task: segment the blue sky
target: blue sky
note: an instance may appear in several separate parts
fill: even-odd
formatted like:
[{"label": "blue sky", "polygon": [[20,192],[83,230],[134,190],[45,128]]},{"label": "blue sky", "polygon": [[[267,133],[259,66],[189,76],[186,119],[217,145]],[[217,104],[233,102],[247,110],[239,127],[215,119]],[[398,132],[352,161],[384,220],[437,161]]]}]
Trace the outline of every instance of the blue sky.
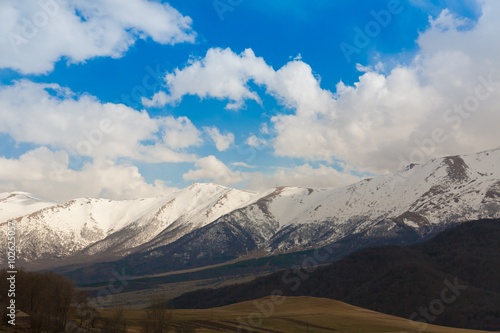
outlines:
[{"label": "blue sky", "polygon": [[[154,195],[195,182],[209,181],[256,191],[277,185],[314,186],[341,186],[365,177],[398,170],[405,162],[421,162],[439,155],[465,153],[494,148],[499,136],[492,127],[487,139],[485,134],[497,114],[495,107],[496,89],[489,87],[489,94],[472,113],[454,121],[445,115],[447,109],[475,91],[481,77],[497,74],[498,65],[497,48],[493,46],[494,16],[499,7],[492,1],[440,1],[226,0],[129,1],[126,6],[115,0],[84,1],[71,5],[62,1],[44,0],[37,3],[24,1],[0,4],[1,61],[0,65],[0,192],[18,190],[28,191],[61,200],[77,196],[101,196],[119,198]],[[447,133],[444,142],[432,139],[436,127]]]}]

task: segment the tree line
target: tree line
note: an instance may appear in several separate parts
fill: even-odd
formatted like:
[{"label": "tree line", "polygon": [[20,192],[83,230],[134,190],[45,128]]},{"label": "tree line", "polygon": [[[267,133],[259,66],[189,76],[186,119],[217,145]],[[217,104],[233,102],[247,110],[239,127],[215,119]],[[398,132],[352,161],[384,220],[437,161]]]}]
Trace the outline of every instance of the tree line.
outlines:
[{"label": "tree line", "polygon": [[[28,272],[23,270],[19,270],[16,275],[16,288],[15,299],[16,309],[24,311],[30,316],[32,332],[64,332],[67,321],[71,303],[76,291],[76,289],[72,281],[60,275],[50,272]],[[9,301],[5,292],[8,288],[8,279],[9,275],[4,268],[0,272],[0,289],[2,292],[0,300],[1,306],[0,313],[5,324],[10,319],[7,315],[7,304]]]}]

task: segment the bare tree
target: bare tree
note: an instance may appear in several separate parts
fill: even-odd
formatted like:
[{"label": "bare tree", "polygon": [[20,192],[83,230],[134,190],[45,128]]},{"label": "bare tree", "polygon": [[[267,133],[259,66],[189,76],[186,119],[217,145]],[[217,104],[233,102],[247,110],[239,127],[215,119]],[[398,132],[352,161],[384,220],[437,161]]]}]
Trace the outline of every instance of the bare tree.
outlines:
[{"label": "bare tree", "polygon": [[63,331],[66,324],[71,303],[72,300],[75,293],[75,289],[73,283],[69,280],[61,276],[51,272],[52,273],[48,273],[48,279],[52,280],[51,287],[51,300],[49,301],[52,306],[53,314],[53,319],[51,325],[55,333]]},{"label": "bare tree", "polygon": [[[75,293],[75,288],[73,284],[69,279],[54,273],[27,272],[20,269],[16,275],[16,307],[23,310],[31,316],[31,332],[60,332],[64,330],[68,317],[71,301]],[[0,270],[0,281],[6,280],[7,275],[6,270]]]}]

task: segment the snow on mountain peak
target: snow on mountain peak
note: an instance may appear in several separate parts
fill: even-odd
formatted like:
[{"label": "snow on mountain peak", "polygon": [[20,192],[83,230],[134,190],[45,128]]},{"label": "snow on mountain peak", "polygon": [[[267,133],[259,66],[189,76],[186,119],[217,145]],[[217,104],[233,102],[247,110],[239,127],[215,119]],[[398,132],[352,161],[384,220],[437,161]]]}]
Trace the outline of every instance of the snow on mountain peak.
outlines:
[{"label": "snow on mountain peak", "polygon": [[26,192],[19,191],[10,192],[0,193],[0,223],[10,219],[14,219],[34,212],[42,209],[48,207],[55,205],[56,203],[48,201],[45,201],[37,197],[30,193]]},{"label": "snow on mountain peak", "polygon": [[[12,218],[18,218],[19,253],[27,258],[37,258],[45,255],[64,256],[81,251],[91,255],[106,252],[126,252],[138,246],[145,246],[151,241],[153,246],[175,240],[192,230],[202,227],[248,202],[255,194],[251,192],[234,189],[215,184],[198,184],[157,197],[126,200],[114,200],[94,198],[78,198],[60,204],[39,202],[28,194],[1,194],[0,199],[0,223]],[[54,242],[60,246],[53,247]]]},{"label": "snow on mountain peak", "polygon": [[294,247],[335,241],[349,234],[365,232],[371,228],[379,235],[390,232],[399,224],[420,232],[420,228],[427,228],[470,219],[500,216],[500,149],[470,155],[436,158],[396,173],[366,179],[348,186],[336,188],[317,189],[282,186],[258,193],[235,189],[212,183],[195,183],[185,188],[155,197],[120,201],[94,198],[79,198],[61,204],[43,201],[26,192],[0,193],[0,224],[11,218],[17,218],[20,254],[27,260],[50,256],[65,256],[77,253],[89,255],[107,253],[122,255],[133,251],[146,250],[169,244],[190,233],[206,226],[226,223],[237,224],[249,235],[254,235],[256,244],[267,244],[274,248],[287,250]]}]

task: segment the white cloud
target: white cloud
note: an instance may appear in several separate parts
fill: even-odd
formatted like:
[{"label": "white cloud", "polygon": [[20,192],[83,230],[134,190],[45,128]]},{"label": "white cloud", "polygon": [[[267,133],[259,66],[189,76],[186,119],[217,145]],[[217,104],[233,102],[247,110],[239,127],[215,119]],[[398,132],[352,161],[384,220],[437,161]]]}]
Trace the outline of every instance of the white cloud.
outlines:
[{"label": "white cloud", "polygon": [[245,143],[250,146],[256,148],[260,147],[265,146],[268,144],[266,140],[255,135],[251,135],[246,139]]},{"label": "white cloud", "polygon": [[204,127],[205,132],[207,133],[215,144],[218,151],[224,151],[228,149],[234,142],[234,134],[230,132],[229,132],[225,134],[220,133],[219,129],[215,127]]},{"label": "white cloud", "polygon": [[[500,121],[500,59],[500,44],[495,42],[500,25],[500,2],[483,1],[483,14],[474,25],[470,20],[457,17],[445,10],[435,18],[430,18],[429,28],[421,33],[417,41],[420,50],[410,63],[390,67],[380,62],[372,66],[357,66],[362,72],[357,82],[350,87],[339,81],[334,92],[321,87],[320,80],[309,65],[300,60],[291,61],[276,71],[249,49],[239,55],[230,50],[210,49],[205,58],[190,62],[187,67],[166,76],[168,92],[163,92],[163,103],[176,103],[185,95],[197,95],[202,98],[210,97],[229,100],[228,108],[243,108],[247,100],[260,101],[260,97],[250,88],[249,83],[259,85],[290,110],[273,116],[270,126],[271,139],[275,155],[315,161],[344,161],[347,172],[355,170],[379,173],[396,170],[408,162],[422,162],[433,157],[451,154],[462,154],[497,147],[500,140],[497,125]],[[252,146],[259,146],[265,143],[253,134],[245,141]]]},{"label": "white cloud", "polygon": [[274,173],[268,174],[257,172],[245,174],[247,181],[247,188],[258,191],[267,189],[272,186],[286,186],[309,187],[317,188],[336,187],[350,184],[360,180],[361,178],[339,171],[334,168],[321,164],[316,168],[307,163],[300,166],[288,168],[278,168]]},{"label": "white cloud", "polygon": [[232,161],[231,166],[236,167],[248,168],[250,169],[255,168],[255,166],[247,164],[248,163],[242,162],[233,162]]},{"label": "white cloud", "polygon": [[144,39],[149,38],[158,43],[165,44],[172,44],[184,42],[194,42],[195,34],[191,29],[192,19],[182,15],[168,4],[145,0],[97,0],[93,1],[83,0],[72,1],[52,0],[31,1],[27,0],[0,1],[0,44],[0,68],[9,68],[25,73],[45,73],[51,71],[55,63],[65,57],[70,63],[79,63],[91,58],[101,56],[117,58],[122,56],[138,38]]},{"label": "white cloud", "polygon": [[435,29],[443,31],[452,30],[456,30],[467,27],[472,25],[471,19],[457,17],[450,12],[449,9],[444,9],[436,19],[430,17],[429,20],[432,29]]},{"label": "white cloud", "polygon": [[192,146],[197,146],[202,145],[203,141],[201,137],[201,133],[192,123],[187,117],[180,117],[178,118],[168,117],[158,119],[158,121],[162,124],[163,138],[163,142],[170,148],[176,149],[185,148]]},{"label": "white cloud", "polygon": [[184,148],[200,145],[202,141],[200,133],[186,117],[174,118],[170,116],[165,117],[151,118],[145,111],[139,112],[122,104],[102,103],[94,97],[89,95],[76,96],[70,91],[55,84],[40,84],[25,80],[6,86],[0,86],[0,133],[9,134],[15,141],[47,146],[57,149],[66,149],[70,154],[100,160],[124,158],[148,162],[178,162],[195,161],[195,156],[184,151]]},{"label": "white cloud", "polygon": [[[430,28],[421,34],[418,40],[420,50],[413,62],[405,66],[399,65],[384,75],[368,68],[353,87],[348,87],[340,83],[337,87],[334,102],[327,113],[315,112],[310,117],[297,112],[292,115],[279,115],[273,119],[276,132],[275,149],[278,155],[315,159],[341,158],[347,162],[349,167],[378,172],[393,171],[413,158],[419,162],[441,155],[469,153],[497,147],[500,137],[494,125],[500,121],[500,114],[497,107],[500,100],[500,45],[489,41],[495,40],[495,33],[500,27],[496,18],[500,15],[500,4],[487,0],[483,10],[484,14],[474,27],[468,21],[454,16],[446,9],[435,20],[431,19]],[[475,100],[478,89],[483,94],[490,93],[488,97],[479,102],[473,111],[465,111],[461,116],[458,111],[450,112],[454,107]],[[434,140],[433,134],[441,131],[445,140]],[[483,86],[481,78],[497,82]]]},{"label": "white cloud", "polygon": [[143,99],[143,103],[148,106],[160,106],[177,103],[186,95],[195,95],[201,98],[229,99],[226,109],[243,109],[247,100],[253,100],[261,104],[261,100],[256,92],[251,90],[248,84],[251,82],[266,87],[268,93],[274,96],[284,105],[290,108],[295,108],[302,113],[327,112],[331,99],[331,93],[320,88],[319,83],[313,74],[310,66],[299,60],[293,60],[277,71],[270,66],[260,57],[256,57],[252,49],[247,49],[239,55],[228,49],[213,48],[208,50],[206,56],[202,59],[191,60],[185,68],[176,70],[165,77],[167,92],[161,91],[156,94],[150,99]]},{"label": "white cloud", "polygon": [[183,175],[183,180],[193,181],[202,180],[207,181],[207,180],[216,182],[216,183],[224,185],[232,185],[240,182],[244,179],[241,173],[230,169],[222,162],[214,156],[210,155],[210,156],[202,158],[196,161],[195,165],[197,169],[190,170]]},{"label": "white cloud", "polygon": [[27,191],[40,196],[62,201],[80,197],[100,197],[114,199],[125,199],[158,195],[167,193],[173,190],[160,181],[148,185],[135,166],[127,165],[118,165],[110,161],[85,164],[81,170],[73,170],[68,167],[68,154],[64,151],[52,151],[45,147],[41,147],[25,153],[17,159],[11,159],[0,157],[0,188],[4,191]]},{"label": "white cloud", "polygon": [[266,64],[262,58],[256,57],[252,50],[248,49],[239,55],[235,54],[229,49],[212,48],[208,50],[206,56],[202,59],[191,60],[185,68],[176,70],[166,75],[165,80],[168,92],[159,92],[150,99],[143,99],[143,103],[147,106],[162,106],[179,102],[184,95],[195,95],[201,98],[213,98],[230,100],[225,108],[234,110],[243,108],[246,100],[253,100],[259,103],[261,102],[258,94],[250,90],[247,84],[251,80],[260,85],[273,74],[272,68]]},{"label": "white cloud", "polygon": [[393,153],[404,153],[409,147],[407,140],[418,124],[428,116],[435,106],[437,98],[432,88],[421,88],[416,74],[411,70],[400,67],[393,70],[388,77],[381,74],[370,72],[363,74],[353,88],[340,83],[337,87],[337,96],[328,102],[329,106],[322,111],[310,112],[297,112],[291,115],[277,115],[271,119],[277,134],[274,141],[276,155],[316,160],[330,161],[336,158],[346,160],[351,167],[364,168],[378,172],[385,171],[396,158]]}]

